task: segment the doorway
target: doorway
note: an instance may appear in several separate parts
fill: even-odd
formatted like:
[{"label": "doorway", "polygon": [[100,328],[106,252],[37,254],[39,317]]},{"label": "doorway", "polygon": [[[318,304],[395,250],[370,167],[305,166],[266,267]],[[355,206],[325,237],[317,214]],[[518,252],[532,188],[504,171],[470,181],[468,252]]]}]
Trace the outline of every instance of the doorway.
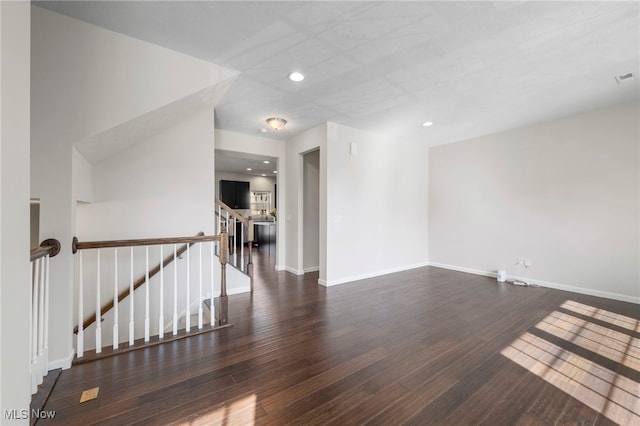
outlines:
[{"label": "doorway", "polygon": [[319,256],[320,222],[320,151],[317,149],[303,155],[303,198],[302,202],[303,208],[303,271],[306,273],[319,271]]}]

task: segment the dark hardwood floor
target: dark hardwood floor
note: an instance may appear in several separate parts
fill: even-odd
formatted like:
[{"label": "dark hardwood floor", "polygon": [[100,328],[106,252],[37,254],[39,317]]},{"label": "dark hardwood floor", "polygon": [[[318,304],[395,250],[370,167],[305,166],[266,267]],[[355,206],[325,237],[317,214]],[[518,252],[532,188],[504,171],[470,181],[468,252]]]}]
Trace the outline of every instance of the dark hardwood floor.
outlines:
[{"label": "dark hardwood floor", "polygon": [[[531,425],[640,424],[640,309],[637,305],[542,288],[524,288],[498,283],[493,279],[428,267],[328,288],[317,286],[317,273],[300,277],[273,270],[273,258],[256,253],[255,293],[230,296],[229,315],[234,327],[74,367],[63,372],[44,409],[57,411],[55,420],[40,420],[38,424],[86,425],[90,424],[281,425],[407,424],[418,425],[444,424]],[[80,404],[81,391],[100,386],[98,399]]]}]

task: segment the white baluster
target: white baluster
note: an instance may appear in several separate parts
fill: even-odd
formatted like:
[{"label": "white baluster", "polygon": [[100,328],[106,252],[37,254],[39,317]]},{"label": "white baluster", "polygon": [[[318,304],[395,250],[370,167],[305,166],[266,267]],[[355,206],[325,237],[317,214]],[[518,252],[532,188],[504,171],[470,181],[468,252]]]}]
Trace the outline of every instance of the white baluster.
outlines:
[{"label": "white baluster", "polygon": [[[33,342],[37,340],[36,332],[37,328],[36,316],[37,312],[36,306],[37,292],[36,282],[38,278],[39,271],[38,270],[38,259],[31,262],[31,271],[30,294],[31,298],[30,311],[30,328],[31,338],[29,339],[30,343],[30,358],[31,390],[32,394],[37,392],[37,386],[36,355],[37,345]],[[34,268],[35,270],[35,278],[34,275]]]},{"label": "white baluster", "polygon": [[241,254],[240,258],[241,258],[240,270],[244,272],[246,272],[246,267],[244,257],[244,222],[241,226]]},{"label": "white baluster", "polygon": [[202,305],[203,297],[202,293],[203,287],[202,289],[203,284],[202,275],[202,247],[203,243],[199,243],[199,286],[198,309],[198,329],[203,329],[203,309]]},{"label": "white baluster", "polygon": [[178,307],[177,301],[178,297],[177,282],[177,269],[178,267],[177,248],[175,243],[173,247],[174,255],[174,277],[173,281],[174,287],[174,298],[173,321],[173,336],[177,335],[178,325],[178,316],[177,305]]},{"label": "white baluster", "polygon": [[40,267],[40,278],[38,284],[39,297],[38,316],[38,351],[37,349],[38,357],[37,359],[38,363],[38,384],[42,384],[46,366],[44,360],[44,302],[45,296],[44,292],[45,276],[45,257],[41,258],[39,263]]},{"label": "white baluster", "polygon": [[134,313],[134,263],[133,246],[130,249],[130,284],[129,303],[130,309],[129,332],[129,345],[130,347],[134,345],[135,334]]},{"label": "white baluster", "polygon": [[43,355],[45,368],[44,371],[44,375],[48,375],[48,339],[49,331],[48,333],[49,310],[49,302],[50,280],[50,258],[48,254],[45,258],[45,290],[44,313],[43,319],[44,323],[44,330],[43,334],[44,346]]},{"label": "white baluster", "polygon": [[150,247],[146,246],[146,256],[145,279],[145,308],[144,341],[145,343],[149,341],[150,337],[150,330],[149,307],[149,248]]},{"label": "white baluster", "polygon": [[114,304],[113,335],[113,350],[118,349],[119,342],[119,324],[118,295],[119,291],[118,286],[118,252],[117,247],[114,250]]},{"label": "white baluster", "polygon": [[79,271],[79,279],[78,302],[78,328],[76,349],[77,357],[82,359],[83,355],[84,340],[83,323],[83,289],[84,285],[83,272],[83,258],[82,251],[78,251]]},{"label": "white baluster", "polygon": [[210,325],[213,326],[215,325],[214,294],[214,263],[215,259],[214,252],[215,254],[214,248],[215,242],[211,240],[211,246],[210,271],[211,275],[210,280]]},{"label": "white baluster", "polygon": [[237,225],[236,218],[234,217],[232,218],[233,234],[233,249],[234,263],[237,268],[238,264],[238,260],[237,255],[238,257],[237,244],[236,235]]},{"label": "white baluster", "polygon": [[96,283],[96,336],[96,354],[101,352],[102,345],[101,342],[101,301],[100,303],[101,283],[100,270],[101,250],[99,247],[97,250],[97,259],[96,266],[97,270]]},{"label": "white baluster", "polygon": [[159,325],[159,339],[163,339],[164,335],[164,276],[163,251],[163,247],[161,244],[160,249],[160,296],[159,319],[158,318]]},{"label": "white baluster", "polygon": [[186,312],[186,333],[190,332],[190,293],[190,246],[191,245],[187,244],[187,251],[186,249],[187,257],[187,274],[186,297],[186,305],[187,303]]}]

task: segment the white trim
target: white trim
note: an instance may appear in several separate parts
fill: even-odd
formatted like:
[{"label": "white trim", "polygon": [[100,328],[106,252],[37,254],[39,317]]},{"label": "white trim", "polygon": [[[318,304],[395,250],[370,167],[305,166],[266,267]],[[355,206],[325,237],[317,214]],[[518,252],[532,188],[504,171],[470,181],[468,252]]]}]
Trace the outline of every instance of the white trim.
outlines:
[{"label": "white trim", "polygon": [[[429,266],[431,266],[451,270],[478,275],[495,278],[497,277],[497,272],[492,272],[475,269],[453,265],[443,264],[435,262],[429,262]],[[509,276],[508,279],[511,280],[516,277]]]},{"label": "white trim", "polygon": [[328,286],[326,280],[322,279],[319,278],[318,280],[318,284],[326,287]]},{"label": "white trim", "polygon": [[275,265],[275,270],[278,271],[285,271],[286,269],[286,267],[281,265]]},{"label": "white trim", "polygon": [[[227,295],[234,295],[239,294],[246,293],[250,292],[250,285],[246,286],[238,287],[235,288],[229,289],[227,291]],[[218,296],[215,297],[219,297],[219,294]],[[205,300],[208,299],[207,297]]]},{"label": "white trim", "polygon": [[429,262],[422,262],[420,263],[382,270],[364,274],[327,281],[323,280],[319,280],[319,284],[323,285],[327,287],[351,282],[375,277],[404,271],[418,268],[422,267],[429,266]]},{"label": "white trim", "polygon": [[304,270],[298,270],[291,267],[285,267],[285,271],[286,271],[295,275],[302,275],[304,274]]},{"label": "white trim", "polygon": [[[580,287],[540,280],[528,277],[513,276],[509,276],[508,281],[517,280],[523,281],[543,287],[548,288],[566,291],[593,296],[605,298],[631,303],[640,304],[640,297],[632,296]],[[441,264],[436,262],[431,262],[430,266],[451,270],[485,276],[495,278],[498,274],[495,272],[485,271],[469,268],[452,265]]]},{"label": "white trim", "polygon": [[320,266],[312,266],[314,267],[310,267],[304,268],[303,272],[306,273],[314,272],[318,272],[320,268],[318,267]]},{"label": "white trim", "polygon": [[65,370],[70,368],[72,364],[73,359],[75,355],[75,350],[72,350],[68,356],[64,358],[59,359],[50,361],[47,364],[47,370],[49,371],[62,368],[61,369]]}]

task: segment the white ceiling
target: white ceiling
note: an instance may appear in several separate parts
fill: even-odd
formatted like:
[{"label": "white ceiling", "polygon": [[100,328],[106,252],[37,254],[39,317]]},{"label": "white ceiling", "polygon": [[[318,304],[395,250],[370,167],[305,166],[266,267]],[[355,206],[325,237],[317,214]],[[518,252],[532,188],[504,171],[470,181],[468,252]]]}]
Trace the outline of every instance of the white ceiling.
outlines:
[{"label": "white ceiling", "polygon": [[[216,109],[216,127],[255,135],[269,116],[285,117],[289,123],[282,131],[269,133],[268,137],[284,140],[321,122],[332,121],[364,130],[383,132],[432,145],[455,141],[640,98],[638,80],[619,86],[613,76],[640,71],[640,2],[628,2],[482,2],[388,2],[370,1],[348,2],[236,2],[75,1],[35,3],[40,6],[109,29],[155,43],[241,72]],[[290,82],[286,77],[291,70],[301,70],[307,78],[301,83]],[[419,124],[428,119],[436,123],[425,129]]]}]

